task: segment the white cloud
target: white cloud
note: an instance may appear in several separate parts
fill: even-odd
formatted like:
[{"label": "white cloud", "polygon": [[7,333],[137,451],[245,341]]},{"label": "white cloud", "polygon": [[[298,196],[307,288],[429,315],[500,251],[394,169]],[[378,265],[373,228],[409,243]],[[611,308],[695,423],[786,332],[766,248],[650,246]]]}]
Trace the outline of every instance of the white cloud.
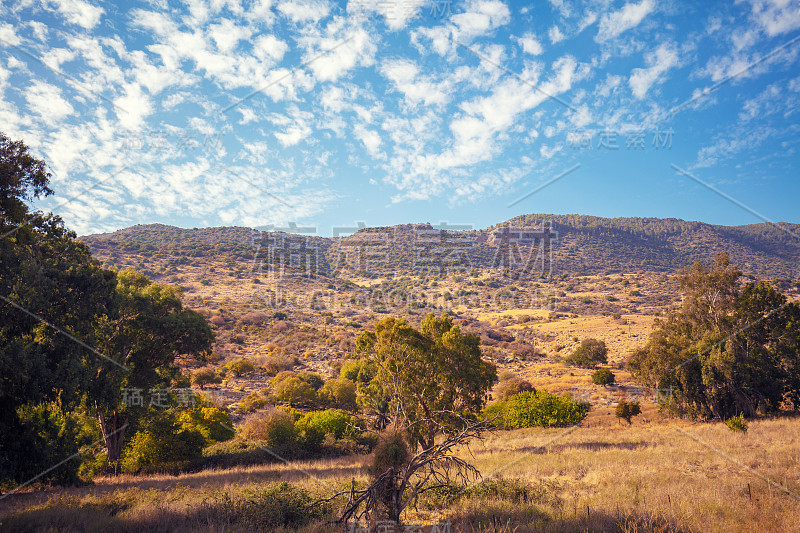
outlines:
[{"label": "white cloud", "polygon": [[301,111],[297,106],[292,106],[289,110],[289,116],[275,114],[270,117],[270,121],[277,126],[282,126],[284,130],[273,133],[277,140],[285,147],[294,146],[311,135],[312,131],[310,124],[314,114],[305,111]]},{"label": "white cloud", "polygon": [[627,3],[618,11],[605,14],[601,19],[595,41],[602,42],[616,37],[622,33],[639,25],[646,16],[653,11],[655,5],[653,0],[642,0],[638,3]]},{"label": "white cloud", "polygon": [[534,34],[529,32],[525,34],[521,37],[516,39],[522,48],[525,53],[533,55],[538,55],[542,54],[544,50],[542,46]]},{"label": "white cloud", "polygon": [[347,4],[347,11],[350,16],[365,16],[373,12],[383,15],[385,23],[390,30],[395,31],[402,29],[407,26],[408,22],[419,14],[420,10],[424,7],[428,7],[432,10],[436,4],[431,5],[429,0],[382,1],[374,2],[370,1],[366,2],[362,0],[349,0]]},{"label": "white cloud", "polygon": [[55,1],[49,0],[46,4],[49,8],[57,10],[68,22],[78,25],[86,29],[92,29],[99,23],[101,15],[106,11],[103,8],[92,5],[82,0],[59,0]]},{"label": "white cloud", "polygon": [[409,104],[415,106],[421,103],[425,105],[438,105],[445,104],[449,99],[447,83],[436,84],[431,78],[420,75],[418,66],[410,60],[403,59],[401,60],[392,60],[384,63],[381,68],[381,73],[394,84],[395,88],[402,93]]},{"label": "white cloud", "polygon": [[315,59],[306,65],[320,81],[335,81],[354,68],[371,66],[374,62],[374,57],[377,51],[377,47],[372,36],[362,26],[348,26],[346,19],[340,17],[327,26],[325,35],[315,35],[299,39],[306,49],[306,62]]},{"label": "white cloud", "polygon": [[143,126],[146,118],[153,112],[153,106],[150,97],[143,93],[139,84],[126,84],[122,96],[114,100],[116,114],[120,123],[124,128],[132,130],[137,130]]},{"label": "white cloud", "polygon": [[641,68],[633,69],[632,73],[629,79],[629,85],[635,97],[641,99],[645,97],[650,87],[660,79],[664,73],[678,64],[678,55],[673,46],[669,44],[662,44],[656,51],[651,53],[646,56],[646,62],[649,68]]},{"label": "white cloud", "polygon": [[555,44],[565,39],[565,36],[557,26],[552,26],[548,32],[548,36],[551,42]]},{"label": "white cloud", "polygon": [[208,29],[208,34],[221,52],[226,53],[233,51],[240,41],[249,39],[252,34],[252,29],[246,26],[240,25],[229,19],[223,19],[218,23],[210,25]]},{"label": "white cloud", "polygon": [[0,23],[0,40],[4,41],[0,44],[7,44],[14,46],[18,46],[21,42],[20,38],[17,36],[13,26],[7,23]]},{"label": "white cloud", "polygon": [[380,135],[373,130],[369,130],[361,124],[356,124],[354,127],[354,134],[363,144],[368,153],[375,158],[381,157],[380,148],[382,141]]},{"label": "white cloud", "polygon": [[280,61],[288,50],[289,48],[287,44],[269,33],[256,38],[253,47],[253,51],[256,57],[262,60],[269,59],[273,61]]},{"label": "white cloud", "polygon": [[56,123],[60,121],[64,118],[74,113],[74,109],[71,104],[62,97],[61,90],[57,87],[46,83],[42,81],[34,81],[32,85],[27,88],[25,92],[25,97],[28,103],[29,108],[40,116],[42,120],[48,123]]},{"label": "white cloud", "polygon": [[319,0],[290,0],[281,2],[277,6],[278,11],[295,23],[310,22],[316,23],[327,16],[331,12],[331,7],[328,2]]},{"label": "white cloud", "polygon": [[[510,22],[510,11],[504,3],[494,0],[472,0],[464,8],[464,12],[452,15],[447,24],[431,27],[422,27],[411,31],[411,41],[421,52],[426,53],[430,49],[440,55],[446,55],[456,46],[453,41],[463,44],[467,44],[477,37],[485,35]],[[423,39],[430,41],[430,45],[424,44]]]},{"label": "white cloud", "polygon": [[770,36],[775,36],[800,28],[800,4],[795,0],[750,0],[752,8],[752,16],[756,23]]}]

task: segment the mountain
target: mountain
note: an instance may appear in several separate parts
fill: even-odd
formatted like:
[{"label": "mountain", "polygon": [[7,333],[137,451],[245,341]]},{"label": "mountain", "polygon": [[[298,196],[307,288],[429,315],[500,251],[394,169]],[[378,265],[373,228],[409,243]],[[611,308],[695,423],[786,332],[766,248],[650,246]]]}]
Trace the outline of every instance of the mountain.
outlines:
[{"label": "mountain", "polygon": [[[383,276],[424,271],[435,275],[473,269],[500,268],[510,275],[529,269],[552,274],[594,274],[641,271],[672,273],[698,259],[706,261],[718,252],[726,251],[745,274],[760,278],[794,280],[800,279],[800,225],[784,223],[725,226],[671,219],[643,218],[606,218],[582,215],[529,214],[517,217],[482,230],[458,231],[425,224],[406,224],[394,226],[365,228],[345,237],[328,237],[235,227],[185,229],[160,224],[138,225],[113,232],[82,237],[97,258],[119,267],[134,266],[157,278],[167,275],[170,267],[191,264],[198,265],[205,259],[211,258],[240,275],[258,270],[265,275],[284,275],[288,272],[305,277],[335,277],[342,274]],[[164,272],[148,270],[148,262],[164,268]]]}]

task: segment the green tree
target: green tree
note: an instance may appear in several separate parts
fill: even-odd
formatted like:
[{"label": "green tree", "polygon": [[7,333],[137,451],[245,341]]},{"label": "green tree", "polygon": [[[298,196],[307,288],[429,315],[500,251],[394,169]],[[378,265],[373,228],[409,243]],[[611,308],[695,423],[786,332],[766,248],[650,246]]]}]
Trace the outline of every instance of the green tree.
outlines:
[{"label": "green tree", "polygon": [[127,270],[118,273],[117,278],[115,311],[101,322],[98,328],[100,344],[108,358],[115,361],[120,365],[99,369],[95,387],[91,391],[110,463],[115,464],[121,456],[128,424],[134,422],[146,412],[150,405],[133,405],[121,392],[139,390],[147,393],[169,389],[181,375],[177,362],[203,361],[210,352],[214,337],[206,318],[196,312],[183,308],[181,301],[181,288],[155,283],[138,272]]},{"label": "green tree", "polygon": [[615,376],[611,370],[604,368],[595,371],[592,375],[592,380],[593,384],[604,386],[614,384],[615,380]]},{"label": "green tree", "polygon": [[628,364],[633,375],[639,382],[652,387],[673,389],[668,406],[677,413],[724,420],[741,413],[748,418],[759,412],[770,413],[778,410],[784,405],[797,409],[800,405],[800,379],[797,374],[800,369],[800,305],[786,302],[786,297],[765,282],[754,282],[741,287],[738,281],[740,272],[730,264],[727,254],[718,254],[712,266],[698,262],[679,273],[678,279],[684,298],[682,307],[654,325],[654,330],[648,343],[634,354]]},{"label": "green tree", "polygon": [[[92,347],[98,345],[94,330],[98,319],[113,308],[115,273],[103,269],[91,256],[88,247],[75,240],[76,235],[64,227],[60,217],[39,212],[30,212],[25,202],[52,193],[48,186],[49,175],[43,161],[34,159],[22,141],[12,141],[0,132],[0,480],[24,481],[54,464],[48,460],[54,449],[68,451],[64,440],[36,437],[50,433],[59,423],[66,434],[71,412],[78,406],[86,389],[96,378],[98,368],[115,366]],[[77,462],[68,462],[44,475],[41,480],[65,479],[74,474]],[[66,457],[77,452],[79,443],[73,442]]]},{"label": "green tree", "polygon": [[632,423],[632,418],[640,414],[641,412],[641,408],[638,401],[631,401],[621,400],[616,407],[615,412],[616,417],[621,420],[624,419],[630,426]]},{"label": "green tree", "polygon": [[411,444],[426,449],[433,446],[435,436],[442,431],[448,433],[456,430],[464,424],[461,414],[467,415],[479,412],[485,403],[488,390],[496,379],[496,367],[482,359],[479,336],[472,334],[463,334],[448,315],[439,318],[430,313],[422,322],[419,332],[401,319],[389,317],[376,323],[374,332],[364,332],[356,339],[357,351],[376,372],[368,384],[359,384],[359,393],[375,406],[387,401],[395,426],[407,428]]},{"label": "green tree", "polygon": [[599,364],[607,364],[607,347],[604,341],[595,339],[584,339],[571,355],[565,358],[564,362],[570,365],[593,368]]}]

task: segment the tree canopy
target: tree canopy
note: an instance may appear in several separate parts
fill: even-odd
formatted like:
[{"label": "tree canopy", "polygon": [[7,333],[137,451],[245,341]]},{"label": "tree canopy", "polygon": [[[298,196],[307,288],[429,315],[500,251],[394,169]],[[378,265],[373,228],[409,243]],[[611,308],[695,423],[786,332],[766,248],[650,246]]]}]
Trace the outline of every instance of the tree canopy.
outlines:
[{"label": "tree canopy", "polygon": [[740,413],[750,416],[760,413],[772,413],[783,407],[800,409],[800,304],[787,302],[786,297],[768,283],[756,282],[740,285],[739,280],[741,273],[730,262],[727,254],[718,254],[711,265],[698,262],[680,272],[678,278],[683,296],[683,307],[657,322],[649,343],[634,354],[628,364],[635,378],[644,384],[662,389],[672,389],[668,406],[678,413],[707,418],[711,417],[725,419]]},{"label": "tree canopy", "polygon": [[461,418],[452,416],[479,412],[486,402],[487,392],[496,379],[496,367],[482,359],[479,336],[472,334],[462,334],[459,328],[448,315],[438,317],[430,313],[421,323],[420,330],[416,330],[404,320],[390,317],[375,323],[375,332],[364,332],[356,339],[357,351],[374,369],[374,376],[368,383],[358,383],[361,397],[375,406],[387,401],[394,422],[408,428],[412,444],[428,448],[432,446],[436,434],[448,428],[456,429]]}]

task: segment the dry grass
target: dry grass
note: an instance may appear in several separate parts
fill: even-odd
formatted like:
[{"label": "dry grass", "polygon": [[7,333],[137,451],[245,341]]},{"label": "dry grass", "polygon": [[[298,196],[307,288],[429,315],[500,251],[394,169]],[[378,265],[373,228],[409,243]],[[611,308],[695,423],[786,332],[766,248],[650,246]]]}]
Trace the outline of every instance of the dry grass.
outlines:
[{"label": "dry grass", "polygon": [[[524,480],[534,496],[521,502],[501,495],[489,498],[473,494],[452,500],[449,504],[422,505],[405,516],[408,522],[429,523],[450,519],[452,531],[697,531],[796,531],[800,518],[800,418],[754,421],[746,435],[730,433],[723,424],[695,424],[683,421],[627,425],[602,424],[570,429],[530,429],[496,433],[472,447],[472,460],[487,479]],[[366,481],[365,457],[344,458],[206,471],[176,476],[98,478],[93,486],[16,494],[0,501],[0,523],[24,531],[234,531],[245,530],[208,512],[210,502],[217,502],[223,493],[240,499],[267,483],[286,480],[321,496],[348,485],[351,479]],[[320,522],[310,530],[332,530]]]}]

